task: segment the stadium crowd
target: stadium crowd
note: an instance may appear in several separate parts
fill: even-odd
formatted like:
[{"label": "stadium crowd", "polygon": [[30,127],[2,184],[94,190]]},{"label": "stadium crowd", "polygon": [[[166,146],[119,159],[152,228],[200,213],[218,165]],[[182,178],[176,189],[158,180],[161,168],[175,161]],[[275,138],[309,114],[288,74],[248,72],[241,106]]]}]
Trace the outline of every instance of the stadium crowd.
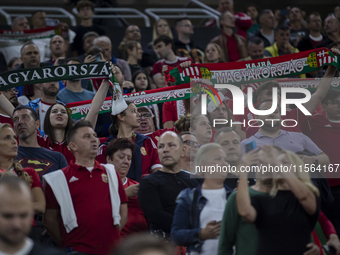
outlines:
[{"label": "stadium crowd", "polygon": [[[298,108],[290,106],[283,116],[280,103],[270,115],[256,115],[245,106],[245,115],[233,115],[233,98],[225,96],[203,116],[199,102],[191,99],[171,101],[138,107],[126,97],[126,108],[118,113],[102,113],[101,109],[108,97],[118,96],[107,78],[71,79],[11,87],[1,86],[0,98],[0,254],[59,254],[82,255],[88,254],[143,255],[256,255],[323,255],[340,254],[340,175],[311,174],[307,171],[247,174],[239,169],[254,166],[293,166],[297,169],[340,167],[340,90],[331,87],[334,77],[338,77],[337,67],[330,65],[317,71],[292,76],[297,79],[320,78],[319,84],[308,102],[302,105],[313,115],[307,116]],[[63,33],[46,38],[34,38],[30,40],[0,39],[0,51],[8,66],[8,72],[15,71],[25,74],[28,69],[108,61],[122,94],[139,93],[177,85],[167,79],[168,71],[176,67],[186,69],[200,63],[218,63],[248,61],[276,57],[326,47],[336,56],[340,54],[340,4],[326,18],[317,12],[305,13],[300,7],[292,6],[283,10],[260,9],[257,5],[248,5],[243,12],[235,12],[233,0],[219,0],[220,34],[212,38],[203,50],[192,38],[194,32],[191,20],[187,18],[177,19],[173,32],[164,18],[155,22],[149,45],[141,45],[142,33],[138,25],[128,24],[123,38],[118,38],[120,55],[113,55],[112,42],[103,29],[93,22],[94,4],[88,0],[75,1],[80,23],[73,31],[66,23],[53,24],[43,10],[33,11],[30,24],[24,15],[13,19],[11,32],[42,31],[56,25]],[[281,95],[281,87],[277,80],[259,83],[254,94],[256,110],[268,110]],[[67,105],[87,100],[91,100],[91,107],[83,119],[75,118]],[[206,169],[212,166],[231,167],[237,172],[197,172],[197,168]],[[284,119],[296,120],[296,127],[279,125]],[[228,120],[226,125],[213,125],[216,119]],[[205,23],[206,27],[217,26],[213,18]],[[262,121],[262,126],[249,125],[250,120]],[[248,124],[231,126],[231,122]],[[267,118],[278,120],[274,124]]]}]

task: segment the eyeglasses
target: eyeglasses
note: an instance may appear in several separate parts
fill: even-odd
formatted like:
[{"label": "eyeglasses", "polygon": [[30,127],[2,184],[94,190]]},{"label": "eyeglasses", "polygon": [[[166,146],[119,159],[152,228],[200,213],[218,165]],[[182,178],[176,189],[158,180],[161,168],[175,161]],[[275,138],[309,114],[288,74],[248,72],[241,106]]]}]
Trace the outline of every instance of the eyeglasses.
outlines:
[{"label": "eyeglasses", "polygon": [[143,118],[147,119],[151,117],[152,117],[154,116],[150,113],[142,113],[144,114],[140,114],[140,118],[145,117]]},{"label": "eyeglasses", "polygon": [[142,31],[140,29],[136,29],[134,30],[130,30],[127,32],[132,33],[136,32],[139,33]]},{"label": "eyeglasses", "polygon": [[185,140],[184,142],[183,140],[183,143],[190,146],[191,147],[196,147],[200,148],[201,146],[202,145],[197,142],[189,140]]}]

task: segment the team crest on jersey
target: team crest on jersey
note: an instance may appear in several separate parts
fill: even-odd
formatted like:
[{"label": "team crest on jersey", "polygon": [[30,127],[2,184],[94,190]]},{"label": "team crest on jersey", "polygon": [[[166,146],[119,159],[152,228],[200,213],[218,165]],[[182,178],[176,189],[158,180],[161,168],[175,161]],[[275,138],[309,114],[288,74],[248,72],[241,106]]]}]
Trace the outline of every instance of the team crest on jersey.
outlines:
[{"label": "team crest on jersey", "polygon": [[106,174],[102,174],[101,177],[102,177],[102,181],[105,183],[108,183],[108,178]]},{"label": "team crest on jersey", "polygon": [[159,136],[155,136],[155,138],[158,142],[159,139]]},{"label": "team crest on jersey", "polygon": [[141,154],[145,156],[146,154],[147,156],[147,153],[144,147],[141,147],[140,152],[141,150]]}]

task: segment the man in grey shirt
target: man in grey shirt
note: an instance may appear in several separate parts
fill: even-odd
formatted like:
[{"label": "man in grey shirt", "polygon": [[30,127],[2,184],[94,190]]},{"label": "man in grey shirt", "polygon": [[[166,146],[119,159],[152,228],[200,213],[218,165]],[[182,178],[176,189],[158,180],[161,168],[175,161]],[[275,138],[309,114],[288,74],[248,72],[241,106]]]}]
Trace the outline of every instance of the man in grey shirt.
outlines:
[{"label": "man in grey shirt", "polygon": [[[275,145],[287,150],[291,151],[295,153],[299,151],[308,150],[317,156],[310,156],[300,155],[305,164],[324,165],[329,164],[329,159],[327,155],[321,151],[315,143],[308,137],[302,133],[285,131],[280,129],[281,121],[280,106],[275,110],[272,114],[263,116],[259,115],[256,115],[256,119],[263,120],[263,124],[258,132],[254,135],[242,141],[241,144],[243,153],[247,152],[246,151],[245,145],[251,141],[255,141],[257,147],[264,145]],[[265,100],[260,102],[256,107],[259,110],[266,110],[271,108],[272,104],[272,100]],[[259,125],[262,124],[259,120]]]},{"label": "man in grey shirt", "polygon": [[[58,94],[57,95],[57,99],[61,101],[66,104],[69,103],[88,100],[92,100],[96,93],[82,88],[81,84],[81,80],[67,80],[66,82],[66,86],[64,89],[60,90]],[[67,63],[68,64],[79,64],[82,62],[76,58],[70,58]]]}]

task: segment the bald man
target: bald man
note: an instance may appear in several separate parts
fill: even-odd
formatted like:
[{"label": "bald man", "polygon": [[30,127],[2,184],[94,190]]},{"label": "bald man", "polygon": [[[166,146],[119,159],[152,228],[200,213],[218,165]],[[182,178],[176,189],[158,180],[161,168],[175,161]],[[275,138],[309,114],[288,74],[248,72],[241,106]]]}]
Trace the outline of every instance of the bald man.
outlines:
[{"label": "bald man", "polygon": [[24,181],[15,176],[5,176],[0,179],[0,254],[42,255],[44,254],[55,255],[64,254],[63,252],[49,247],[44,247],[27,237],[30,231],[31,226],[34,213],[33,209],[31,191],[30,189]]}]

